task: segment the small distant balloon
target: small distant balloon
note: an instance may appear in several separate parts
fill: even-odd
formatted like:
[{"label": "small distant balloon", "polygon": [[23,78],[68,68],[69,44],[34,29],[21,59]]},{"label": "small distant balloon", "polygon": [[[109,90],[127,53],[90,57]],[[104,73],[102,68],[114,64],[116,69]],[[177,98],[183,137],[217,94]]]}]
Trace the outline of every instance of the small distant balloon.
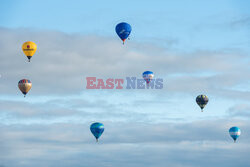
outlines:
[{"label": "small distant balloon", "polygon": [[145,71],[145,73],[144,71],[142,75],[147,84],[149,84],[153,78],[154,77],[154,73],[151,71]]},{"label": "small distant balloon", "polygon": [[27,57],[29,62],[30,62],[31,57],[34,55],[37,49],[37,46],[34,42],[28,41],[26,42],[22,45],[22,49],[24,53]]},{"label": "small distant balloon", "polygon": [[197,95],[196,102],[200,107],[201,108],[201,112],[203,112],[203,109],[207,104],[209,100],[207,96],[205,95],[199,95],[198,97]]},{"label": "small distant balloon", "polygon": [[104,125],[101,123],[97,122],[92,124],[91,123],[90,130],[96,139],[96,142],[98,142],[98,140],[104,131]]},{"label": "small distant balloon", "polygon": [[24,97],[25,97],[27,93],[28,93],[32,86],[32,84],[30,80],[26,79],[23,79],[18,82],[18,86],[20,90],[24,95]]},{"label": "small distant balloon", "polygon": [[236,142],[236,141],[240,135],[241,133],[241,132],[240,128],[236,127],[232,127],[229,129],[229,133],[232,138],[233,138],[234,142]]},{"label": "small distant balloon", "polygon": [[115,29],[117,34],[123,42],[124,45],[125,40],[128,38],[132,30],[131,26],[127,23],[123,22],[122,22],[118,24],[117,24]]}]

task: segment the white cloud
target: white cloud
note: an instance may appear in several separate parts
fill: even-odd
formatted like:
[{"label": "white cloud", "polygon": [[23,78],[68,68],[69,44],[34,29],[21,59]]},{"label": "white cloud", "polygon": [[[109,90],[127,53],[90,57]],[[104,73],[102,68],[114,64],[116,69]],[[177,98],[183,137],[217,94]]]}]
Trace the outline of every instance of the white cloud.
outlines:
[{"label": "white cloud", "polygon": [[[249,74],[249,67],[248,69],[249,60],[243,51],[235,50],[203,51],[195,51],[191,53],[179,52],[174,53],[163,48],[148,44],[140,44],[129,41],[125,46],[113,39],[95,36],[85,36],[77,34],[66,34],[58,32],[34,31],[23,29],[10,30],[1,28],[0,31],[1,37],[0,41],[1,57],[0,66],[1,76],[0,89],[5,94],[17,94],[17,82],[23,78],[28,78],[33,82],[33,86],[31,90],[33,95],[41,95],[70,94],[85,91],[86,80],[85,77],[90,76],[95,76],[105,78],[110,77],[123,78],[127,76],[132,76],[141,77],[141,73],[145,70],[151,70],[155,72],[155,76],[163,78],[168,82],[165,88],[179,92],[183,90],[182,88],[191,90],[198,89],[208,89],[215,92],[219,89],[223,89],[247,82]],[[22,43],[27,40],[31,40],[37,43],[38,47],[37,52],[29,64],[21,49]],[[214,74],[210,77],[202,76],[192,77],[199,73],[209,73]]]},{"label": "white cloud", "polygon": [[227,112],[230,117],[239,118],[244,118],[242,119],[246,118],[244,119],[250,118],[250,106],[247,104],[238,104],[234,106],[229,108],[227,111]]},{"label": "white cloud", "polygon": [[[130,41],[124,45],[112,39],[95,36],[85,36],[77,34],[66,34],[58,32],[32,31],[24,29],[11,30],[1,28],[0,33],[1,37],[0,42],[0,69],[1,73],[0,84],[1,95],[0,108],[1,112],[0,143],[0,165],[11,167],[21,166],[63,166],[122,166],[149,166],[198,167],[202,163],[204,167],[211,166],[245,166],[250,163],[247,157],[249,153],[248,134],[246,129],[250,128],[248,122],[243,119],[232,119],[228,120],[220,119],[226,110],[236,97],[239,102],[244,102],[250,98],[249,91],[245,88],[239,90],[234,87],[247,84],[249,79],[249,60],[244,52],[237,50],[225,50],[213,51],[173,52],[148,43],[140,44]],[[85,89],[85,77],[88,76],[125,78],[127,76],[141,77],[142,72],[149,69],[155,72],[156,76],[164,78],[164,89],[159,91],[155,90],[142,91],[138,90],[104,90],[97,91]],[[89,124],[95,121],[102,121],[106,128],[99,144],[95,143],[89,131]],[[29,64],[21,50],[22,42],[32,40],[38,44],[38,50]],[[17,87],[17,82],[23,78],[29,78],[33,83],[33,87],[28,95],[24,100]],[[205,112],[201,115],[194,98],[202,92],[208,93],[211,98]],[[234,146],[228,134],[228,128],[237,124],[243,130],[238,144]],[[215,105],[220,105],[224,106],[222,114],[216,111],[222,108]],[[222,100],[228,105],[223,105],[218,101]],[[238,161],[239,157],[242,161],[239,165]],[[212,159],[208,164],[207,159]]]},{"label": "white cloud", "polygon": [[[249,163],[247,156],[250,150],[248,142],[249,135],[246,129],[250,128],[248,121],[238,120],[234,120],[235,123],[241,123],[242,134],[237,143],[234,144],[228,133],[228,128],[232,123],[227,120],[217,120],[213,121],[204,121],[181,124],[158,124],[132,123],[118,123],[104,122],[105,129],[104,133],[101,137],[99,143],[95,143],[95,140],[89,130],[89,124],[75,124],[71,123],[65,124],[37,125],[21,125],[19,124],[7,126],[2,124],[0,128],[1,132],[0,145],[1,149],[0,154],[0,160],[3,166],[33,166],[39,164],[38,166],[56,166],[54,165],[66,166],[94,166],[98,165],[103,166],[149,166],[167,166],[179,167],[198,166],[201,164],[206,167],[213,166],[232,166],[237,164],[242,167]],[[207,162],[208,157],[211,161],[208,165]],[[238,159],[241,160],[239,165]]]}]

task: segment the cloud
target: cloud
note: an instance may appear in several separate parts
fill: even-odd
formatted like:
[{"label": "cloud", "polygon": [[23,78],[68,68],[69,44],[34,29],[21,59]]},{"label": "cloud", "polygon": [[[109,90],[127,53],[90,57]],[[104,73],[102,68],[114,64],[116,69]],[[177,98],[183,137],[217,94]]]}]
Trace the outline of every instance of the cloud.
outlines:
[{"label": "cloud", "polygon": [[92,101],[87,99],[86,97],[81,99],[79,98],[65,99],[56,97],[53,99],[49,99],[42,102],[36,101],[38,102],[27,102],[11,100],[4,100],[0,101],[1,117],[1,122],[5,124],[17,124],[15,123],[24,124],[31,124],[35,123],[44,124],[58,123],[73,122],[78,123],[85,122],[89,122],[89,120],[96,120],[111,121],[115,120],[117,122],[122,121],[133,121],[137,120],[140,121],[147,120],[150,114],[145,112],[144,113],[136,112],[136,109],[133,109],[133,106],[129,107],[125,107],[129,105],[118,101],[113,103],[108,99],[96,99]]},{"label": "cloud", "polygon": [[[179,167],[200,166],[201,163],[204,167],[215,166],[232,166],[237,165],[241,167],[245,166],[250,163],[247,157],[249,150],[248,138],[250,137],[246,129],[250,128],[250,124],[246,121],[237,119],[233,122],[241,124],[242,134],[238,141],[235,145],[228,135],[228,129],[233,123],[227,120],[197,121],[189,123],[175,124],[170,123],[160,124],[132,123],[120,123],[104,122],[105,130],[98,144],[96,143],[89,130],[89,124],[78,124],[72,123],[62,124],[40,125],[1,125],[0,144],[1,149],[0,154],[0,160],[2,165],[11,167],[18,166],[52,166],[59,165],[63,167],[72,166],[94,166],[98,165],[103,166],[151,166],[168,166]],[[208,164],[206,159],[211,159]],[[241,160],[239,164],[238,159]]]},{"label": "cloud", "polygon": [[[56,95],[60,94],[65,95],[75,94],[86,91],[86,76],[96,76],[102,78],[124,78],[127,76],[135,76],[140,78],[143,71],[149,69],[155,72],[156,77],[163,78],[167,81],[167,86],[164,86],[165,90],[169,89],[178,92],[182,91],[182,87],[187,90],[200,89],[208,89],[214,92],[220,89],[236,86],[240,83],[246,83],[249,75],[249,67],[248,69],[249,60],[244,52],[237,50],[221,50],[215,51],[203,50],[199,50],[188,53],[184,52],[173,52],[167,49],[159,47],[153,44],[145,43],[140,44],[132,41],[130,41],[124,46],[119,42],[111,38],[98,36],[74,34],[68,34],[52,31],[33,31],[29,29],[8,29],[0,28],[1,37],[0,41],[1,57],[0,65],[1,77],[0,87],[3,94],[15,95],[20,93],[17,87],[17,82],[23,78],[27,78],[31,80],[33,84],[31,91],[33,95]],[[37,52],[33,57],[29,64],[21,49],[22,43],[28,40],[36,42],[38,46]],[[211,76],[197,75],[201,73],[206,74],[211,74]],[[193,84],[197,85],[194,88]]]},{"label": "cloud", "polygon": [[[247,140],[249,136],[247,130],[250,126],[245,119],[220,119],[223,115],[211,112],[205,113],[201,116],[193,113],[199,110],[195,103],[194,99],[199,92],[210,93],[211,101],[206,109],[214,109],[221,99],[227,102],[236,98],[242,102],[246,101],[250,98],[248,88],[238,89],[239,86],[248,85],[249,71],[249,59],[244,52],[237,50],[197,50],[189,53],[177,51],[173,52],[165,48],[147,43],[141,44],[131,41],[123,45],[115,40],[107,37],[73,34],[49,31],[32,31],[28,29],[17,29],[13,30],[1,28],[0,33],[1,37],[0,42],[1,55],[0,60],[0,69],[1,73],[0,84],[1,93],[0,100],[1,119],[0,134],[0,165],[11,167],[48,166],[108,166],[150,166],[197,167],[201,164],[205,166],[245,166],[250,163],[247,157],[250,149]],[[141,72],[149,69],[155,72],[155,76],[164,78],[164,89],[159,91],[155,90],[142,91],[138,90],[85,90],[85,76],[96,76],[102,78],[114,77],[121,78],[128,76],[141,77]],[[89,125],[94,121],[102,121],[106,128],[99,144],[95,143],[89,131]],[[21,50],[22,43],[28,40],[38,43],[38,50],[29,64]],[[24,99],[17,87],[17,82],[23,78],[28,78],[34,83],[29,95]],[[240,126],[242,133],[238,144],[234,146],[228,134],[229,126]],[[207,164],[207,158],[212,159]],[[238,164],[238,159],[242,160]]]},{"label": "cloud", "polygon": [[237,118],[250,118],[250,106],[247,104],[238,104],[234,106],[229,108],[227,111],[227,112],[230,117]]}]

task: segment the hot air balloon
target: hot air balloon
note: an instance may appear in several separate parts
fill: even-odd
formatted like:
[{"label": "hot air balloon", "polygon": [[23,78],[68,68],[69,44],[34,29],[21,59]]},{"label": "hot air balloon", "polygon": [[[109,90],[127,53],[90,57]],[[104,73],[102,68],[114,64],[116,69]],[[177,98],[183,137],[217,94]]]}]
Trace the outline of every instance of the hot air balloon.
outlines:
[{"label": "hot air balloon", "polygon": [[31,81],[27,79],[23,79],[18,82],[18,86],[20,90],[24,95],[24,98],[30,89],[31,89],[32,85]]},{"label": "hot air balloon", "polygon": [[127,23],[123,22],[120,23],[116,25],[116,29],[115,29],[117,34],[123,42],[123,45],[125,41],[129,36],[132,30],[131,26]]},{"label": "hot air balloon", "polygon": [[199,95],[198,97],[197,95],[196,102],[200,107],[201,108],[201,112],[203,112],[203,108],[205,107],[209,100],[207,96],[205,95]]},{"label": "hot air balloon", "polygon": [[101,136],[104,131],[104,125],[101,123],[97,122],[92,124],[91,123],[90,130],[95,137],[96,138],[96,142],[98,142],[98,138]]},{"label": "hot air balloon", "polygon": [[29,62],[30,62],[31,57],[34,55],[37,49],[37,46],[34,42],[28,41],[26,42],[22,45],[22,49],[24,53],[27,57]]},{"label": "hot air balloon", "polygon": [[239,128],[237,127],[232,127],[229,129],[229,133],[232,138],[233,138],[234,142],[234,144],[239,136],[240,136],[241,132]]},{"label": "hot air balloon", "polygon": [[151,71],[145,71],[142,75],[147,84],[149,84],[150,83],[154,76],[153,72]]}]

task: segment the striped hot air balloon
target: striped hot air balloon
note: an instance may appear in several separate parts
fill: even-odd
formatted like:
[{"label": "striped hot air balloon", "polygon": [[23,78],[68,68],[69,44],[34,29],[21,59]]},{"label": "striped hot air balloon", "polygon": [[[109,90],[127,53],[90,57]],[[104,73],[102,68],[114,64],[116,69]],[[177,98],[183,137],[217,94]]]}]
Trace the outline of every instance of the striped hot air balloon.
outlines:
[{"label": "striped hot air balloon", "polygon": [[236,141],[240,135],[241,133],[241,132],[240,128],[236,127],[232,127],[229,129],[229,133],[232,138],[233,138],[234,142],[236,142]]},{"label": "striped hot air balloon", "polygon": [[154,73],[151,71],[145,71],[142,75],[147,84],[149,84],[153,78],[154,77]]},{"label": "striped hot air balloon", "polygon": [[23,79],[18,82],[18,86],[20,90],[24,95],[24,97],[25,97],[27,93],[28,93],[32,86],[32,84],[30,80],[26,79]]}]

